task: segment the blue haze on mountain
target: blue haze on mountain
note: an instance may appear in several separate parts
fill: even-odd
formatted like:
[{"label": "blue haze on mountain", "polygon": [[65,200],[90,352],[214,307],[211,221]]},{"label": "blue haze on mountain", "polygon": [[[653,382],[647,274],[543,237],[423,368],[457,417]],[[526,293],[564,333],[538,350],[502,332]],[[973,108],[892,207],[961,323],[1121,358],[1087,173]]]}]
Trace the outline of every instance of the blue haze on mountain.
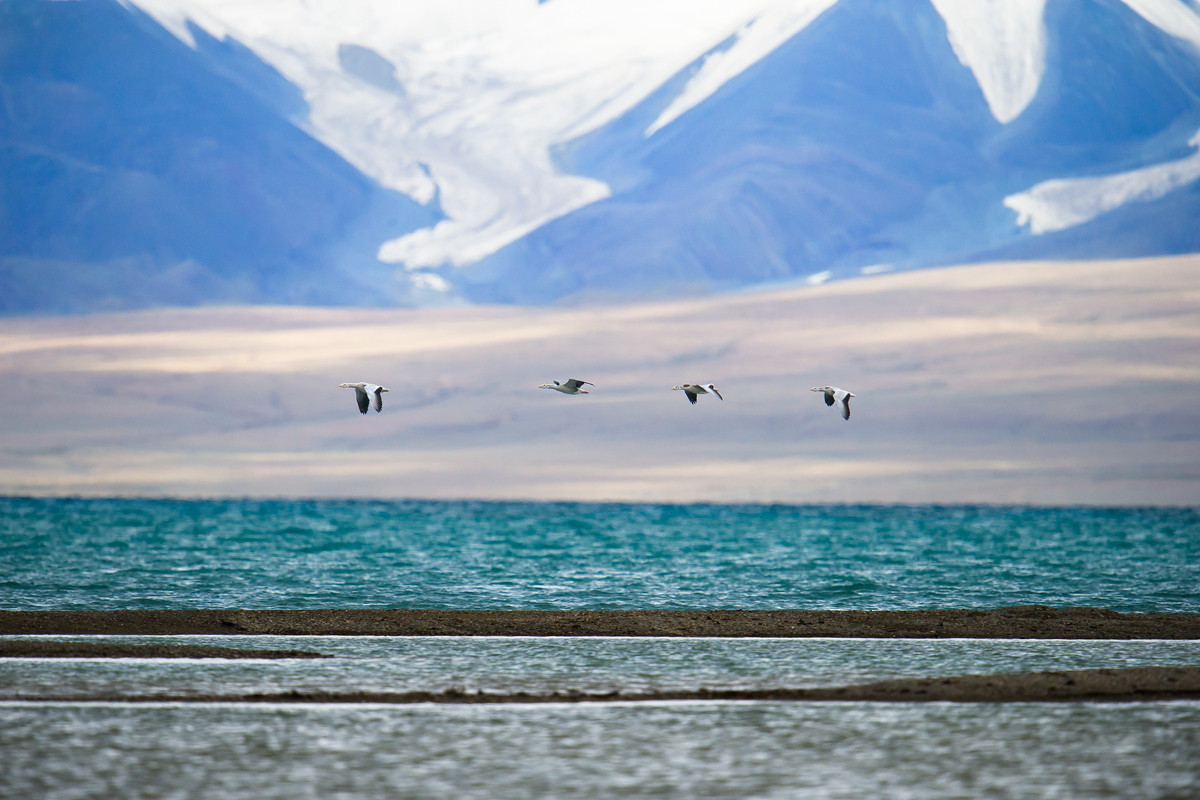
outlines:
[{"label": "blue haze on mountain", "polygon": [[[1002,200],[1051,178],[1114,174],[1189,156],[1188,140],[1200,127],[1200,52],[1153,27],[1117,0],[1063,0],[1047,4],[1048,62],[1037,96],[1018,118],[1004,126],[993,119],[975,78],[951,50],[943,21],[926,0],[842,0],[799,34],[648,139],[643,133],[683,87],[699,61],[622,117],[554,152],[562,171],[603,179],[614,194],[544,225],[474,265],[439,271],[464,298],[477,302],[546,303],[566,297],[666,295],[798,280],[820,272],[845,278],[878,263],[905,269],[993,259],[1123,257],[1200,251],[1200,181],[1149,202],[1133,202],[1076,227],[1035,237]],[[55,313],[212,303],[405,304],[412,301],[374,256],[381,242],[436,223],[442,212],[380,186],[297,126],[308,113],[301,93],[248,49],[192,29],[198,47],[191,49],[144,15],[109,0],[0,0],[0,313]],[[344,69],[382,86],[396,81],[375,52],[353,46],[338,52]]]},{"label": "blue haze on mountain", "polygon": [[1200,127],[1200,54],[1153,27],[1116,0],[1069,0],[1047,4],[1047,70],[1034,100],[1017,119],[1003,126],[993,118],[974,76],[957,60],[939,15],[926,0],[842,0],[794,38],[648,139],[643,134],[678,90],[669,86],[622,118],[560,149],[563,170],[598,177],[613,187],[613,196],[553,221],[463,273],[474,300],[541,303],[578,292],[621,294],[738,287],[749,283],[785,281],[826,271],[843,278],[877,263],[906,268],[1006,258],[1137,256],[1200,251],[1200,182],[1149,203],[1133,203],[1079,227],[1033,237],[1002,199],[1050,178],[1112,174],[1191,155],[1187,141]]},{"label": "blue haze on mountain", "polygon": [[216,41],[194,26],[195,51],[147,17],[108,0],[70,2],[2,1],[0,11],[0,312],[70,312],[207,303],[393,304],[393,268],[373,258],[381,240],[436,223],[441,213],[379,186],[292,123],[308,112],[301,92],[237,42]]}]

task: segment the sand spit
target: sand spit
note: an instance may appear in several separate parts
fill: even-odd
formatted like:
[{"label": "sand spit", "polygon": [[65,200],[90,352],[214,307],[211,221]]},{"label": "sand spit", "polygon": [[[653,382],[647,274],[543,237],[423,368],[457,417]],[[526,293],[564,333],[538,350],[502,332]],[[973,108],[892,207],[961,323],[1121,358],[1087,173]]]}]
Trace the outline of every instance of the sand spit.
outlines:
[{"label": "sand spit", "polygon": [[10,640],[0,640],[0,658],[145,658],[296,659],[327,658],[331,657],[320,653],[300,650],[276,650],[248,649],[176,644],[134,644],[103,642],[93,642]]},{"label": "sand spit", "polygon": [[715,690],[593,694],[577,692],[491,694],[450,689],[440,693],[418,691],[399,693],[344,692],[298,692],[226,695],[125,695],[109,694],[67,698],[43,697],[17,697],[8,699],[24,701],[113,702],[294,703],[314,704],[347,703],[419,704],[515,704],[690,701],[697,700],[826,702],[830,701],[913,702],[1139,702],[1186,699],[1200,701],[1200,667],[1145,667],[1121,669],[1108,669],[893,680],[854,686],[815,689]]},{"label": "sand spit", "polygon": [[0,635],[122,634],[127,635],[210,634],[461,636],[599,636],[776,637],[1068,639],[1200,639],[1200,613],[1125,614],[1101,608],[1054,608],[1032,605],[986,610],[836,611],[782,610],[581,610],[571,611],[515,610],[434,610],[412,609],[8,611],[0,611]]}]

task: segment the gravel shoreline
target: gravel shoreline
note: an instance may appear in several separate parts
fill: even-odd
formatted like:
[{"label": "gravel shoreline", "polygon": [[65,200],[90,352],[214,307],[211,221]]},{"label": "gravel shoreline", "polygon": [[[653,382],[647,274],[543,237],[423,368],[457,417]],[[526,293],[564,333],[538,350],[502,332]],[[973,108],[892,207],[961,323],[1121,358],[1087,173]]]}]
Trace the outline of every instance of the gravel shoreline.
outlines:
[{"label": "gravel shoreline", "polygon": [[528,610],[326,609],[301,610],[174,610],[0,611],[0,635],[122,634],[126,635],[215,634],[458,636],[607,636],[926,638],[1045,639],[1200,639],[1200,613],[1125,614],[1098,608],[1056,608],[1030,605],[989,610],[833,611],[781,610],[584,610],[572,611]]}]

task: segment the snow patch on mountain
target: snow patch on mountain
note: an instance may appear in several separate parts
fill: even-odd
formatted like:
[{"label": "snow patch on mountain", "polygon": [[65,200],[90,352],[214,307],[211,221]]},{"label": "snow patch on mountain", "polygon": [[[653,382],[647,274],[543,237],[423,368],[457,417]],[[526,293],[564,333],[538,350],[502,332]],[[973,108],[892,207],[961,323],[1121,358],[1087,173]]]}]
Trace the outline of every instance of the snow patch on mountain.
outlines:
[{"label": "snow patch on mountain", "polygon": [[[743,0],[701,4],[686,0],[559,0],[541,5],[532,0],[399,0],[387,3],[359,0],[135,0],[137,6],[189,43],[189,21],[217,38],[230,37],[248,47],[303,91],[311,111],[304,128],[369,176],[426,204],[436,197],[446,219],[435,227],[383,244],[379,257],[410,269],[472,263],[547,222],[611,194],[604,182],[558,172],[549,149],[621,116],[687,66],[743,30],[728,59],[714,61],[688,97],[694,103],[784,39],[833,0]],[[347,52],[370,59],[379,75],[394,67],[395,85],[365,78],[361,67],[343,68]]]},{"label": "snow patch on mountain", "polygon": [[[838,0],[569,0],[388,0],[121,0],[148,13],[184,41],[192,42],[189,24],[244,45],[303,91],[310,113],[299,125],[371,178],[426,204],[437,201],[443,221],[380,245],[379,258],[411,272],[474,263],[553,220],[613,194],[602,180],[561,173],[551,155],[552,149],[617,120],[675,79],[687,79],[643,133],[651,137],[788,41],[834,5]],[[932,0],[957,57],[972,73],[994,118],[1004,124],[1020,116],[1040,90],[1046,56],[1045,0]],[[1035,232],[1048,230],[1119,197],[1138,198],[1141,178],[1051,180],[1009,198]],[[1128,7],[1165,32],[1200,47],[1200,15],[1182,0],[1122,0]],[[1102,202],[1081,200],[1108,179]],[[683,71],[699,63],[690,78]]]},{"label": "snow patch on mountain", "polygon": [[1190,42],[1200,48],[1200,17],[1194,8],[1179,0],[1121,0],[1129,7],[1149,22],[1170,35]]},{"label": "snow patch on mountain", "polygon": [[738,75],[802,30],[838,0],[791,0],[777,3],[768,8],[737,31],[735,41],[731,47],[711,53],[697,72],[688,82],[682,91],[646,130],[645,135],[650,136],[710,96],[728,81]]},{"label": "snow patch on mountain", "polygon": [[1007,123],[1019,116],[1037,93],[1045,66],[1046,32],[1043,20],[1045,0],[930,0],[947,25],[949,41],[960,61],[972,71],[995,118],[1002,123]]},{"label": "snow patch on mountain", "polygon": [[[1025,192],[1007,196],[1003,204],[1018,214],[1017,225],[1030,225],[1031,233],[1038,235],[1079,225],[1130,202],[1155,200],[1200,178],[1200,152],[1186,158],[1137,170],[1107,176],[1043,181]],[[1200,131],[1187,142],[1200,149]]]}]

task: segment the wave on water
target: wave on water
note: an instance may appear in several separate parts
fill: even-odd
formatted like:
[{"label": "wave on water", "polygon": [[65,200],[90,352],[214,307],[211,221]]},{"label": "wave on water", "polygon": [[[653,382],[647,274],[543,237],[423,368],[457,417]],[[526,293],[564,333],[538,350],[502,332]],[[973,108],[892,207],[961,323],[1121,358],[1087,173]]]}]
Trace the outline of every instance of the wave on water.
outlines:
[{"label": "wave on water", "polygon": [[665,505],[446,501],[312,501],[8,498],[0,498],[0,606],[8,609],[389,607],[394,608],[747,608],[871,609],[984,608],[1036,603],[1057,606],[1100,606],[1128,612],[1200,610],[1200,510],[1182,508],[1063,508],[932,506]]}]

